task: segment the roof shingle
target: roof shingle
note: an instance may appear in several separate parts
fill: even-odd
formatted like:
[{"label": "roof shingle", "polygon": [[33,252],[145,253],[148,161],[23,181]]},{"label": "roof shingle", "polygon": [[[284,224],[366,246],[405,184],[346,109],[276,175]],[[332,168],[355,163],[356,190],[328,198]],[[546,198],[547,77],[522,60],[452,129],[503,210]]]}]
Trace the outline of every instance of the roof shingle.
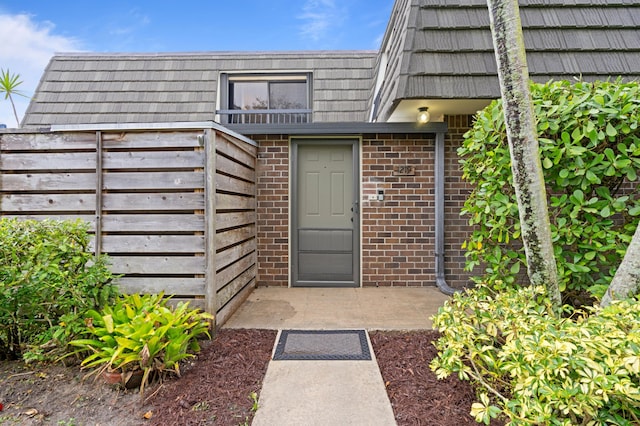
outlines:
[{"label": "roof shingle", "polygon": [[[353,122],[366,121],[375,101],[378,121],[386,121],[402,99],[492,99],[500,96],[486,0],[396,0],[380,51],[252,52],[206,52],[126,54],[60,54],[51,59],[23,121],[23,127],[41,127],[49,125],[139,122],[214,121],[216,109],[227,109],[218,105],[220,73],[231,72],[297,71],[313,73],[313,121],[318,122]],[[519,0],[530,77],[536,81],[580,78],[589,81],[621,77],[627,80],[640,80],[640,2],[636,0]]]},{"label": "roof shingle", "polygon": [[343,121],[365,121],[366,101],[370,95],[370,85],[376,53],[371,51],[317,52],[232,52],[152,54],[63,54],[54,56],[48,66],[23,121],[23,127],[41,127],[49,125],[135,122],[214,121],[216,109],[227,109],[217,106],[220,72],[256,72],[285,70],[290,71],[313,72],[313,99],[314,121],[322,121],[334,114]]},{"label": "roof shingle", "polygon": [[[377,119],[385,122],[401,99],[492,99],[500,96],[486,0],[397,0],[382,48],[388,61],[378,61],[377,76],[384,75],[384,85],[370,98],[379,100]],[[582,78],[589,81],[620,77],[626,80],[640,80],[640,3],[636,0],[520,0],[519,4],[530,77],[535,81],[544,82],[550,79],[565,79]]]}]

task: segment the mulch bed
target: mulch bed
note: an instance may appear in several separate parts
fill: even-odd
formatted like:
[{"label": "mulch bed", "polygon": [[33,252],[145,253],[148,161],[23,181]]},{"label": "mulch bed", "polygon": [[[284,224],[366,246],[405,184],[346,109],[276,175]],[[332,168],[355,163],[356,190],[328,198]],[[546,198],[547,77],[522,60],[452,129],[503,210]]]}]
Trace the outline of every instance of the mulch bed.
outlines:
[{"label": "mulch bed", "polygon": [[[36,365],[26,366],[20,362],[0,362],[0,404],[4,404],[4,410],[0,409],[0,424],[47,425],[65,424],[134,426],[141,425],[214,425],[233,426],[251,424],[254,413],[254,401],[251,397],[252,392],[259,393],[275,341],[277,331],[265,330],[239,330],[223,329],[217,333],[215,340],[202,342],[202,352],[182,364],[181,378],[168,378],[162,383],[149,386],[142,397],[135,391],[126,391],[91,380],[82,380],[85,372],[76,367],[64,367],[60,365]],[[431,342],[439,335],[432,331],[415,332],[374,332],[370,334],[374,350],[393,408],[398,425],[415,425],[460,426],[477,424],[468,414],[475,397],[470,384],[453,377],[439,381],[428,367],[436,352]]]},{"label": "mulch bed", "polygon": [[235,425],[250,424],[253,417],[251,392],[259,393],[275,341],[277,332],[270,330],[237,330],[223,329],[218,332],[214,342],[201,352],[196,368],[190,368],[180,379],[165,383],[149,402],[156,407],[150,424],[159,426],[172,425]]},{"label": "mulch bed", "polygon": [[[260,330],[225,330],[218,334],[216,341],[199,356],[198,364],[180,379],[164,386],[151,402],[156,406],[153,425],[177,424],[186,425],[235,425],[249,423],[253,417],[252,404],[249,394],[254,391],[259,392],[275,340],[276,332]],[[468,382],[462,382],[453,376],[439,381],[429,368],[429,363],[436,355],[436,349],[431,342],[439,336],[434,330],[414,332],[370,332],[373,348],[389,395],[398,425],[463,426],[477,424],[469,414],[471,405],[475,400],[475,394]],[[502,424],[493,421],[492,425]]]},{"label": "mulch bed", "polygon": [[[461,426],[478,424],[469,414],[472,404],[475,400],[475,393],[468,382],[462,382],[454,375],[439,381],[429,367],[429,363],[437,354],[433,341],[438,338],[438,331],[420,331],[418,332],[370,332],[372,344],[395,415],[398,425],[416,425]],[[499,426],[502,422],[492,421],[491,425]]]}]

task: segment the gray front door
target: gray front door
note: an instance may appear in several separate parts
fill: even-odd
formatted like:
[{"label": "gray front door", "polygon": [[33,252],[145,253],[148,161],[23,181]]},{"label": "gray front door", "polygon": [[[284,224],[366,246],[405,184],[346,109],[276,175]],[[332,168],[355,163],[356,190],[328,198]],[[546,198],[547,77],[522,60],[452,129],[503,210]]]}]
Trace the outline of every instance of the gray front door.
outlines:
[{"label": "gray front door", "polygon": [[292,286],[338,286],[353,287],[359,285],[359,221],[357,173],[358,140],[331,140],[325,141],[301,139],[293,139],[292,144],[293,171],[292,188]]}]

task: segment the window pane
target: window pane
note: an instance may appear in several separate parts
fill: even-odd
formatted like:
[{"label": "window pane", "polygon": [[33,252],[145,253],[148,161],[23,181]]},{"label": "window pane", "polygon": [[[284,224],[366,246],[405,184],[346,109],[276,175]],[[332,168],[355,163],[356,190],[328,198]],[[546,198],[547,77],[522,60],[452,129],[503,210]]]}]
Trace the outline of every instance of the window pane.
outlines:
[{"label": "window pane", "polygon": [[[299,110],[308,110],[310,105],[309,94],[309,82],[306,74],[266,74],[262,75],[256,74],[237,74],[228,77],[227,93],[228,109],[239,111],[227,115],[227,123],[257,124],[262,123],[305,123],[310,121],[310,114]],[[279,113],[275,111],[271,112],[258,112],[267,110],[292,110],[296,112]]]},{"label": "window pane", "polygon": [[307,84],[303,81],[293,81],[291,82],[272,82],[269,86],[269,91],[270,109],[308,109],[307,96]]},{"label": "window pane", "polygon": [[262,82],[232,82],[229,84],[230,90],[230,99],[232,99],[232,104],[229,109],[251,110],[264,109],[268,109],[268,86],[266,81]]}]

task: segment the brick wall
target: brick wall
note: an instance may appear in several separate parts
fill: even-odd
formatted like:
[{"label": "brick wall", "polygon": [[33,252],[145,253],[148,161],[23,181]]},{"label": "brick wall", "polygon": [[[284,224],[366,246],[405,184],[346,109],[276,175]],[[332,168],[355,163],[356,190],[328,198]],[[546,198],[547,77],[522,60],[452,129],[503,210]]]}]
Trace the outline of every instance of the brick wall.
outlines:
[{"label": "brick wall", "polygon": [[448,284],[456,288],[471,285],[470,278],[472,273],[464,271],[465,261],[464,250],[460,247],[469,234],[468,217],[460,217],[460,212],[467,197],[471,190],[468,184],[462,180],[461,166],[458,161],[457,150],[462,144],[464,133],[470,129],[472,125],[473,116],[467,115],[445,117],[448,125],[448,132],[445,139],[445,253],[445,274]]},{"label": "brick wall", "polygon": [[257,236],[258,264],[257,285],[282,286],[288,286],[288,254],[289,176],[289,160],[288,135],[271,135],[267,136],[251,135],[249,137],[259,143],[257,179]]},{"label": "brick wall", "polygon": [[[372,134],[363,136],[362,145],[361,221],[362,225],[362,286],[435,286],[435,258],[434,137],[415,133],[411,135]],[[259,143],[257,205],[258,219],[258,285],[288,286],[288,210],[289,164],[288,139],[286,135],[266,136],[248,135]],[[461,142],[461,136],[469,127],[471,116],[448,117],[449,132],[446,138],[445,165],[445,274],[448,285],[459,288],[469,284],[468,273],[464,272],[464,253],[461,246],[466,234],[467,220],[458,216],[468,190],[461,180],[456,151]],[[369,201],[369,195],[376,194],[377,189],[384,189],[385,201]],[[402,176],[396,175],[399,166],[413,168]]]},{"label": "brick wall", "polygon": [[[362,193],[363,199],[361,211],[362,231],[362,282],[364,286],[411,286],[434,285],[435,281],[434,235],[435,231],[434,202],[434,139],[426,135],[378,135],[364,135],[362,146]],[[395,176],[394,170],[402,166],[407,166],[413,169],[409,176]],[[376,190],[384,190],[384,201],[368,201],[369,194],[376,194]]]}]

